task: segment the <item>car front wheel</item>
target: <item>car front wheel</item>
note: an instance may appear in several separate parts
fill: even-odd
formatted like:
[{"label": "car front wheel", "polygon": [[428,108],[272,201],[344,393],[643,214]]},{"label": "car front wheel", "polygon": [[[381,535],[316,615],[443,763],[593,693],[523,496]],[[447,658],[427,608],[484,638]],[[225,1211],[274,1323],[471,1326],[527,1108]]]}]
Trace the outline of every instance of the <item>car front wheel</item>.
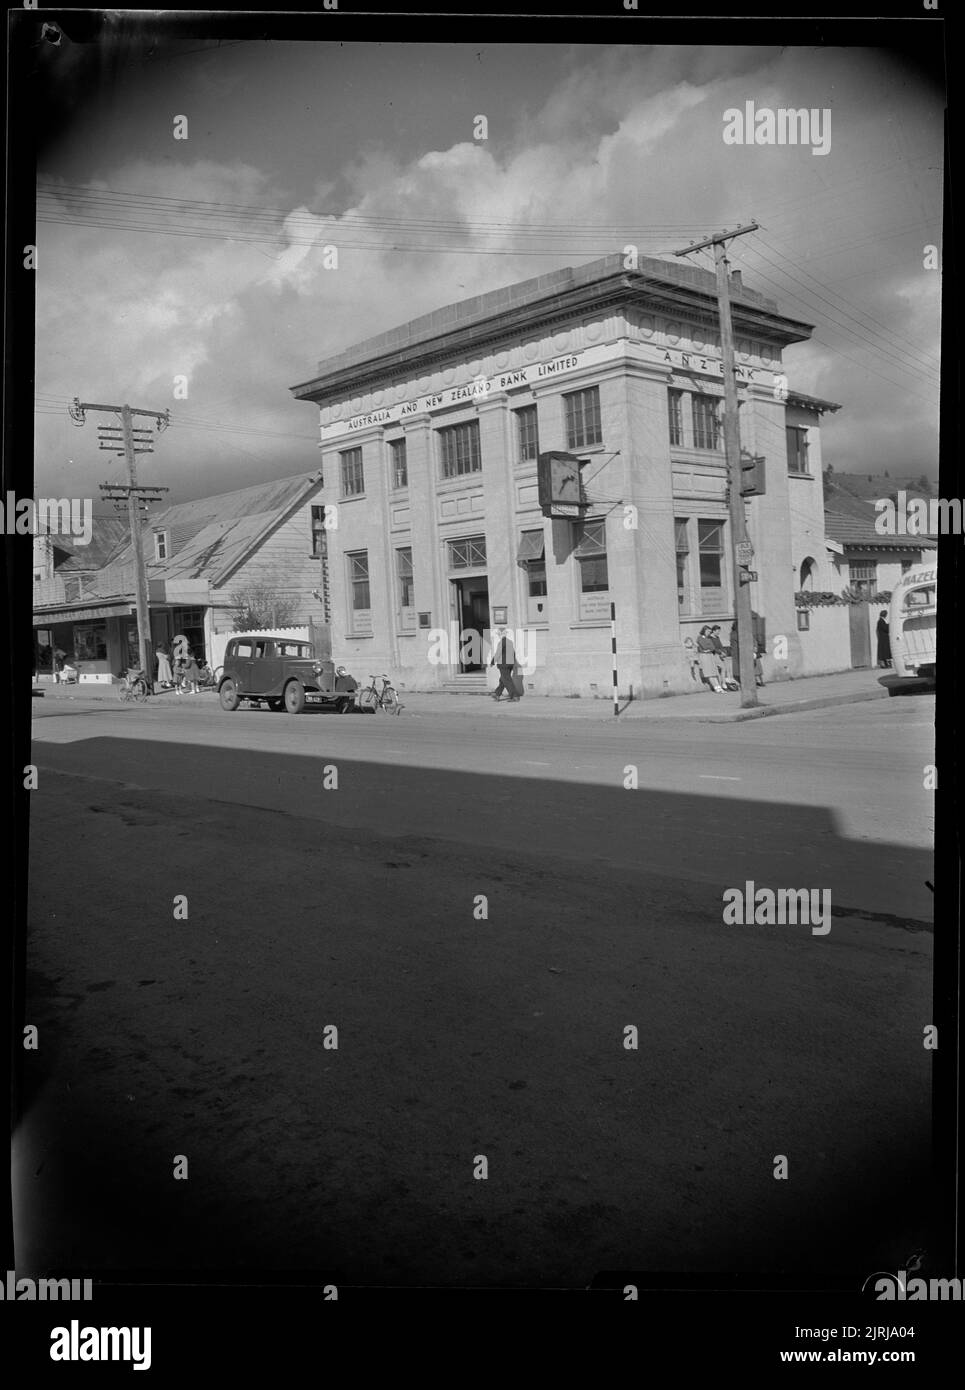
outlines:
[{"label": "car front wheel", "polygon": [[238,709],[240,702],[240,697],[234,681],[229,678],[222,682],[219,693],[221,708],[230,712]]},{"label": "car front wheel", "polygon": [[287,712],[291,714],[300,714],[305,709],[305,690],[301,682],[293,680],[285,687],[284,702]]}]

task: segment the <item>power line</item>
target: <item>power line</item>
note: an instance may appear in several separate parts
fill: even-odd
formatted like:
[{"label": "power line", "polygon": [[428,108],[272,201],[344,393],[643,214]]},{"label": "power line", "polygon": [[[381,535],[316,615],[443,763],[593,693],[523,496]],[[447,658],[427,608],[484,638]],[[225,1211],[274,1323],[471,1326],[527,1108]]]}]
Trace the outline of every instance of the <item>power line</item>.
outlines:
[{"label": "power line", "polygon": [[[872,314],[841,294],[836,285],[832,287],[819,280],[808,271],[805,264],[798,267],[799,272],[818,287],[833,295],[838,302],[848,305],[865,318],[878,329],[882,330],[887,336],[895,339],[896,345],[900,345],[902,340],[882,321],[878,319]],[[914,347],[918,347],[921,353],[934,359],[937,365],[937,354],[915,339],[909,338],[906,333],[903,338]],[[788,249],[788,252],[793,254],[793,248],[783,239],[774,235],[764,228],[772,240],[776,240]],[[789,259],[789,255],[782,255],[775,248],[771,248],[785,261]],[[872,331],[868,325],[861,325]]]},{"label": "power line", "polygon": [[[867,336],[869,329],[845,310],[840,310],[841,314],[856,324],[859,331],[849,328],[847,324],[836,319],[825,312],[824,316],[831,323],[900,368],[914,373],[930,384],[934,376],[929,370],[921,368],[912,356],[904,350],[878,346]],[[813,290],[787,267],[774,260],[756,243],[749,248],[749,254],[759,255],[780,274],[802,287],[806,295],[810,295],[832,310],[837,309],[832,301]]]},{"label": "power line", "polygon": [[[891,385],[897,387],[932,408],[937,408],[937,402],[928,400],[910,388],[907,382],[899,382],[879,371],[873,366],[861,362],[825,339],[816,332],[812,336],[812,340],[865,371],[869,371]],[[801,304],[804,312],[811,313],[810,307],[801,301],[799,296],[787,291],[776,281],[759,270],[755,269],[754,274],[766,283],[771,285],[774,291],[784,298]]]}]

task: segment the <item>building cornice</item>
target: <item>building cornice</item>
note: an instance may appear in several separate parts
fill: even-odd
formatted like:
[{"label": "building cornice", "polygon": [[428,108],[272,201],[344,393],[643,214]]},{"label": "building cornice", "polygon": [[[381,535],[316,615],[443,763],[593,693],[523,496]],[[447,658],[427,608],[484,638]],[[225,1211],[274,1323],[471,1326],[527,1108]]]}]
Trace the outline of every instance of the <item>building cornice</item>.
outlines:
[{"label": "building cornice", "polygon": [[[620,271],[590,283],[554,293],[547,298],[495,312],[484,319],[431,336],[362,361],[339,367],[337,356],[330,371],[322,371],[311,380],[290,388],[296,399],[321,403],[363,393],[387,378],[397,377],[402,370],[411,375],[459,356],[479,356],[483,351],[505,344],[506,339],[530,335],[537,329],[547,330],[578,315],[620,307],[643,308],[686,317],[695,324],[715,328],[719,324],[715,297],[695,287]],[[783,316],[767,308],[736,299],[731,306],[735,334],[759,336],[783,346],[809,339],[812,326]]]}]

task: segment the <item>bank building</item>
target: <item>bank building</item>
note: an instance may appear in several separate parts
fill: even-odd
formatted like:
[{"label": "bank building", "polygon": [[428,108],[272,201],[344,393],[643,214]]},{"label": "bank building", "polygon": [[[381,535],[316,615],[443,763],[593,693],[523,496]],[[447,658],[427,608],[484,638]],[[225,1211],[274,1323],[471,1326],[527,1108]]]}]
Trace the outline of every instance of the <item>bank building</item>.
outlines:
[{"label": "bank building", "polygon": [[[611,603],[615,608],[620,693],[640,699],[696,689],[692,649],[701,626],[717,623],[726,646],[735,610],[722,424],[723,384],[715,275],[685,263],[642,258],[631,271],[616,254],[580,267],[563,269],[439,309],[321,361],[312,379],[291,388],[294,396],[318,407],[328,556],[327,614],[334,651],[357,674],[388,672],[403,689],[479,691],[496,680],[487,670],[492,626],[504,623],[516,636],[527,694],[611,697]],[[765,621],[768,679],[790,678],[808,671],[797,622],[795,592],[826,572],[820,418],[837,405],[794,391],[784,350],[809,338],[812,326],[784,316],[774,301],[746,286],[735,271],[731,283],[746,514],[753,556],[748,567],[752,607]],[[577,458],[583,505],[541,511],[537,460],[555,452]]]}]

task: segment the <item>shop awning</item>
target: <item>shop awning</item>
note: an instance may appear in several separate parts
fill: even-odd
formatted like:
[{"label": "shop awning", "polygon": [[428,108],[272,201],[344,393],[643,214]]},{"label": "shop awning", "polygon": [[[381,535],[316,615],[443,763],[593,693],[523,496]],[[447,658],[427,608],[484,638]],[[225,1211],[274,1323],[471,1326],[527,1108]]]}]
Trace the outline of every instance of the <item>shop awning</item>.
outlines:
[{"label": "shop awning", "polygon": [[69,607],[33,612],[33,627],[38,628],[47,628],[55,624],[83,621],[95,621],[110,617],[120,617],[129,616],[136,611],[131,601],[122,601],[91,607]]},{"label": "shop awning", "polygon": [[523,531],[519,548],[517,552],[517,564],[522,567],[533,561],[543,560],[544,554],[544,531],[540,530]]}]

